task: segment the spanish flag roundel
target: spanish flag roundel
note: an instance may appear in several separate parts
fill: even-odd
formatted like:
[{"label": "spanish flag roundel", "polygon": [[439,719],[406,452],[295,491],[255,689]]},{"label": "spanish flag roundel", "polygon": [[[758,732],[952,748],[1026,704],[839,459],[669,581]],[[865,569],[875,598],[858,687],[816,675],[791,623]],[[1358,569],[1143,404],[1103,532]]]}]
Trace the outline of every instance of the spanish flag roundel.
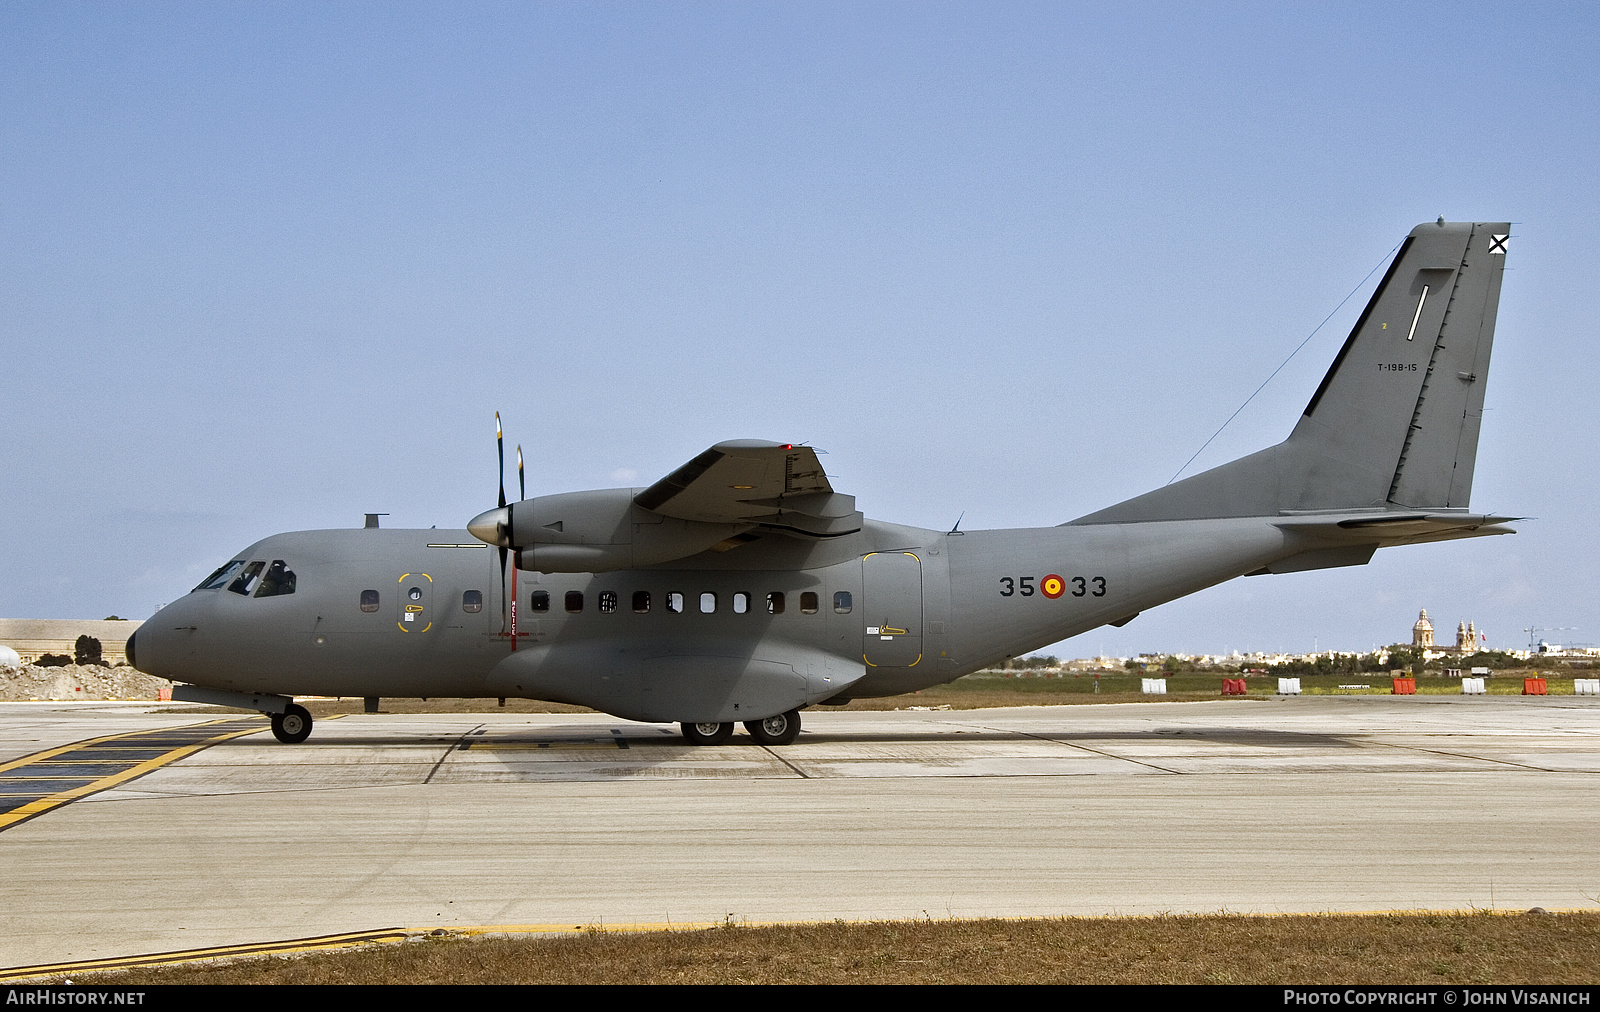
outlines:
[{"label": "spanish flag roundel", "polygon": [[1044,577],[1040,586],[1042,592],[1047,598],[1054,599],[1059,598],[1065,590],[1065,584],[1061,575],[1051,574]]}]

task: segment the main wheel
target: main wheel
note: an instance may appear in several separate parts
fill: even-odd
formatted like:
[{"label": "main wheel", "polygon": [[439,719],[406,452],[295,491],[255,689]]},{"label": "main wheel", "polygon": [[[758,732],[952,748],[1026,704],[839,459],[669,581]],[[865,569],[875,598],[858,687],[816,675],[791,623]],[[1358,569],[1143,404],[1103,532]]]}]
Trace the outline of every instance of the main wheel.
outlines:
[{"label": "main wheel", "polygon": [[681,724],[683,736],[691,743],[698,745],[723,745],[732,737],[734,726],[733,722],[721,723],[710,722],[700,723],[690,723],[686,722]]},{"label": "main wheel", "polygon": [[762,720],[745,722],[745,727],[749,734],[759,743],[765,745],[785,745],[793,743],[796,739],[800,730],[801,723],[799,710],[792,710],[785,713],[766,718]]},{"label": "main wheel", "polygon": [[310,734],[313,724],[312,717],[306,709],[296,704],[290,704],[284,714],[270,714],[272,734],[281,742],[287,744],[297,744],[303,742]]}]

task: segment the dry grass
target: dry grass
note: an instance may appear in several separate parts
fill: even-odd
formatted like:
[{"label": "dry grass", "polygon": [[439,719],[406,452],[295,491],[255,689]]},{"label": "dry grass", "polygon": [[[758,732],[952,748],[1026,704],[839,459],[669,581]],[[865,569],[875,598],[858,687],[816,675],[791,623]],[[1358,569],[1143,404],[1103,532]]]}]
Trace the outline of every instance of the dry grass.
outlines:
[{"label": "dry grass", "polygon": [[435,938],[333,953],[146,969],[72,978],[76,983],[124,986],[136,984],[755,983],[1230,983],[1593,984],[1600,976],[1600,913],[1501,916],[1481,913],[1461,915],[1172,916],[1141,918],[936,921],[743,927],[633,934],[586,930],[570,936]]}]

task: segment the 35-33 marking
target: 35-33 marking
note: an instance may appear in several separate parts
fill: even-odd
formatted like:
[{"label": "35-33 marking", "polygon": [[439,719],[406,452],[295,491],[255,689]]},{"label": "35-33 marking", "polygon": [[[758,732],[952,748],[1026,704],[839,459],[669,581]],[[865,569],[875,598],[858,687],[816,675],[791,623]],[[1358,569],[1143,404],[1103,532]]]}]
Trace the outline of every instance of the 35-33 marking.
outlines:
[{"label": "35-33 marking", "polygon": [[1074,597],[1083,597],[1087,596],[1102,597],[1107,594],[1107,579],[1103,576],[1081,576],[1063,577],[1057,574],[1049,574],[1041,578],[1030,576],[1005,576],[1000,578],[1000,596],[1005,597],[1017,596],[1030,597],[1038,593],[1049,599],[1055,599],[1067,594]]}]

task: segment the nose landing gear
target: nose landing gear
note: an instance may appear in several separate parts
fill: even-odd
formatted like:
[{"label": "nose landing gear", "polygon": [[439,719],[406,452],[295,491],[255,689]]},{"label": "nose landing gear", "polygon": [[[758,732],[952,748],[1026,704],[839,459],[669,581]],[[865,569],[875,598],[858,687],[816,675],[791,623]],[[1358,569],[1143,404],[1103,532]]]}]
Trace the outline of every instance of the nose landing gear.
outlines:
[{"label": "nose landing gear", "polygon": [[273,735],[281,742],[287,744],[297,744],[306,740],[312,730],[313,720],[308,711],[297,704],[290,704],[283,714],[270,714],[271,728]]}]

